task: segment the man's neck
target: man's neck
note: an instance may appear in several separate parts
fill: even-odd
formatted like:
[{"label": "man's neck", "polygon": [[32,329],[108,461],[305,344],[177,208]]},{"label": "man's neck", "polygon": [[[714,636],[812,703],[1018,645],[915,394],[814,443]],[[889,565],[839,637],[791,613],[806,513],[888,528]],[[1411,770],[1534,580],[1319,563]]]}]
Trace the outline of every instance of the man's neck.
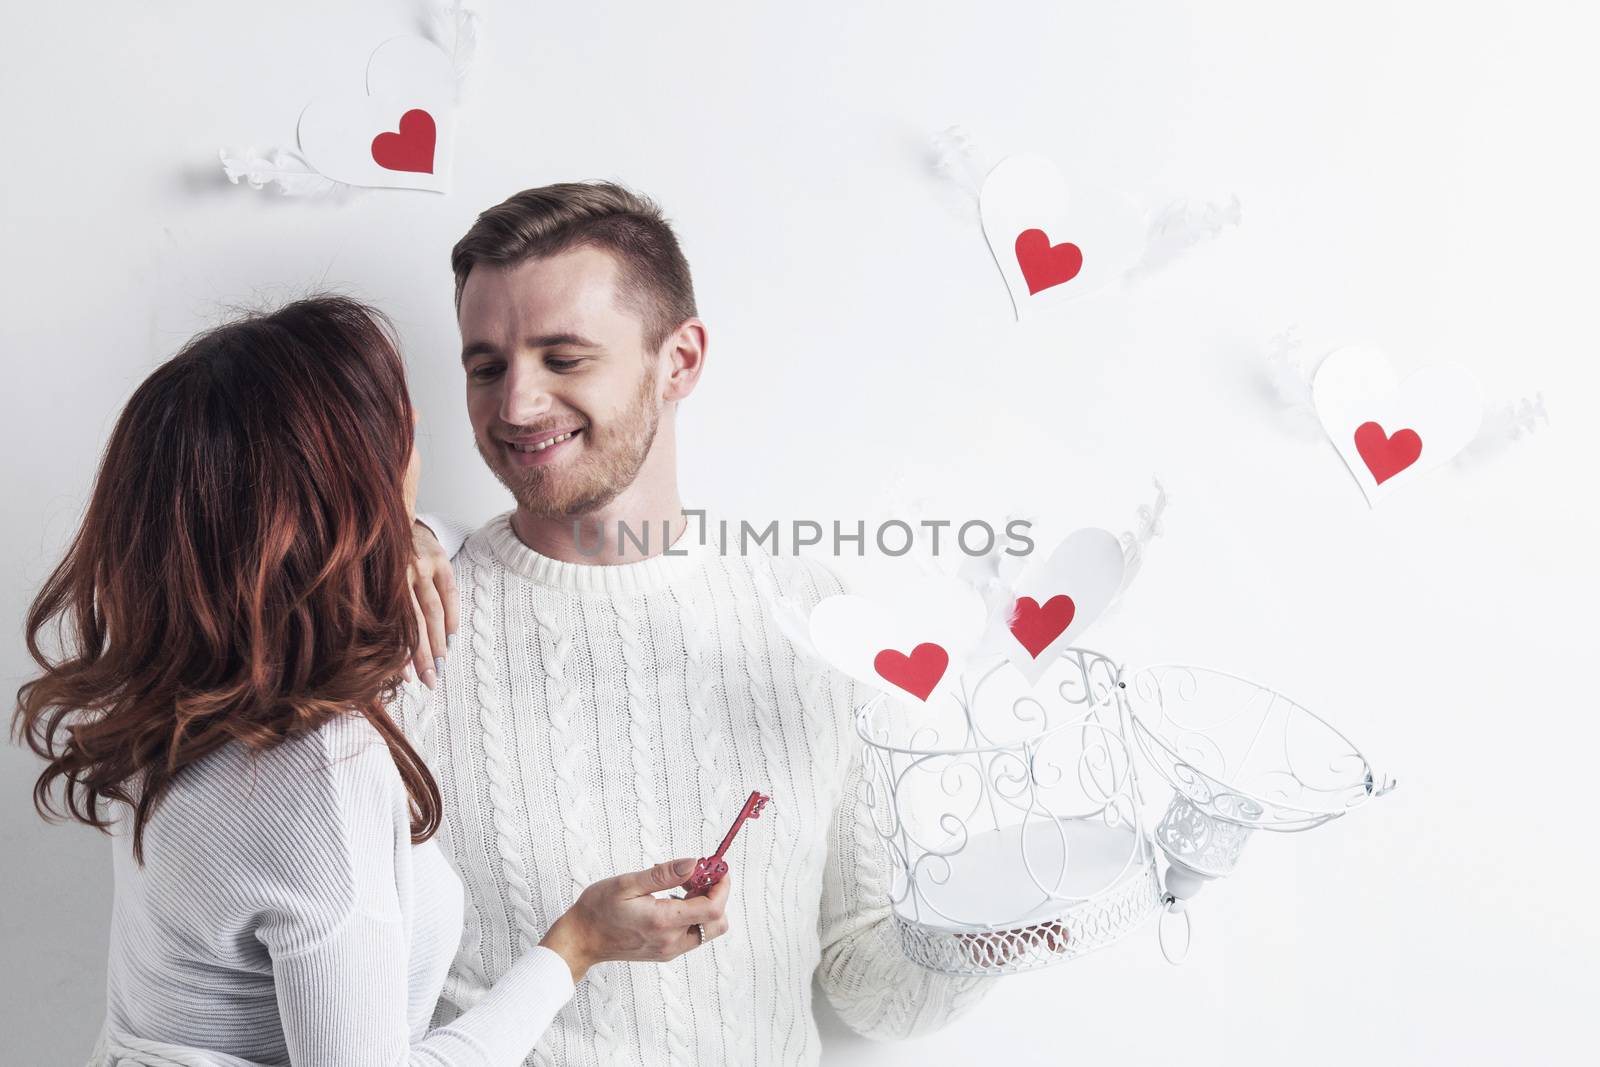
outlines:
[{"label": "man's neck", "polygon": [[635,484],[604,507],[581,515],[547,517],[532,515],[520,506],[511,519],[511,527],[523,544],[545,556],[568,563],[591,565],[608,565],[635,562],[660,554],[678,540],[688,523],[675,486],[658,493],[650,493]]}]

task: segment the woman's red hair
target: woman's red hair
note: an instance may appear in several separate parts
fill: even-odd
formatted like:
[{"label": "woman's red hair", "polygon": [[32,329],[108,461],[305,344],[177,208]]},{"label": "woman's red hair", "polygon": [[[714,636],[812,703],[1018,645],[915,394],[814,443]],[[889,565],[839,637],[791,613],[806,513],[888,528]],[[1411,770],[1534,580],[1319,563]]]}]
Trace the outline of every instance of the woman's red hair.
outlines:
[{"label": "woman's red hair", "polygon": [[[82,526],[33,603],[26,624],[27,648],[44,673],[20,687],[12,731],[48,762],[34,788],[35,805],[46,817],[62,813],[108,831],[104,801],[121,801],[133,810],[133,854],[142,862],[143,829],[163,792],[184,767],[235,739],[260,751],[344,714],[362,714],[385,739],[411,799],[413,840],[425,840],[439,828],[441,802],[437,782],[385,710],[418,638],[406,571],[414,553],[404,483],[413,437],[412,410],[392,327],[381,314],[349,298],[319,295],[200,334],[141,384],[115,424]],[[54,619],[61,651],[53,661],[40,648],[39,634]],[[64,812],[53,803],[58,783],[64,791]]]}]

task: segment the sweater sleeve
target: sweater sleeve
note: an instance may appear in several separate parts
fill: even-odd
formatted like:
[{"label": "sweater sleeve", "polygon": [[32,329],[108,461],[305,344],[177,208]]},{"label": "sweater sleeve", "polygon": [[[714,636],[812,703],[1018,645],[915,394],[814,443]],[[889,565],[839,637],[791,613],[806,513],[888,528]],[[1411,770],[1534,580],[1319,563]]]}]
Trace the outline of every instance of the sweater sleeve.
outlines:
[{"label": "sweater sleeve", "polygon": [[328,818],[336,821],[338,831],[315,838],[321,850],[333,849],[339,854],[308,856],[308,868],[327,870],[344,890],[335,895],[319,894],[319,907],[283,907],[257,933],[269,952],[286,1047],[293,1067],[514,1067],[527,1055],[574,990],[569,967],[558,953],[539,946],[522,955],[469,1012],[415,1040],[408,1017],[413,906],[460,906],[459,893],[442,900],[415,899],[411,882],[413,848],[403,791],[387,749],[380,744],[329,764],[328,772],[336,777]]},{"label": "sweater sleeve", "polygon": [[851,748],[839,803],[831,819],[819,921],[821,952],[818,981],[841,1019],[856,1032],[873,1039],[904,1039],[939,1030],[978,1003],[994,987],[994,980],[980,976],[951,976],[923,968],[905,957],[889,904],[889,859],[886,845],[872,825],[872,815],[862,798],[864,763],[861,743],[853,727],[855,685],[840,681],[829,688],[844,695],[836,703],[841,742]]},{"label": "sweater sleeve", "polygon": [[285,1039],[293,1067],[412,1067],[512,1067],[521,1063],[573,991],[570,970],[559,954],[539,945],[520,957],[476,1005],[447,1025],[428,1032],[419,1043],[410,1043],[406,1014],[407,937],[400,922],[355,913],[331,937],[308,952],[273,956],[273,971]]},{"label": "sweater sleeve", "polygon": [[[843,774],[827,827],[827,847],[818,920],[820,957],[816,976],[827,998],[847,1026],[870,1039],[903,1039],[937,1031],[971,1008],[993,988],[993,982],[980,976],[957,977],[926,970],[905,957],[889,902],[889,853],[862,798],[864,773],[863,747],[855,729],[855,710],[865,698],[862,688],[821,661],[810,647],[797,647],[795,655],[811,660],[806,670],[819,671],[824,679],[818,708],[807,710],[829,719],[834,764]],[[807,613],[824,598],[847,591],[839,576],[817,558],[803,557],[795,562],[800,571],[767,592],[787,634],[805,635]]]},{"label": "sweater sleeve", "polygon": [[415,521],[425,526],[432,532],[449,558],[454,558],[472,532],[472,528],[441,515],[420,512],[415,515]]}]

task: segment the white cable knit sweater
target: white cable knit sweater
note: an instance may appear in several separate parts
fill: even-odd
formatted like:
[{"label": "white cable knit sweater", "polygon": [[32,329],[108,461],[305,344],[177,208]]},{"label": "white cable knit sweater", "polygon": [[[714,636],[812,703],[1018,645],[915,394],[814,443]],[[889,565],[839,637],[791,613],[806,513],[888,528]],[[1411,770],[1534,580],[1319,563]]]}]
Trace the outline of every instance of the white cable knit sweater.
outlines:
[{"label": "white cable knit sweater", "polygon": [[460,597],[460,628],[436,691],[413,686],[397,714],[438,776],[446,815],[439,841],[467,887],[466,929],[434,1020],[440,1025],[471,1007],[592,881],[675,857],[710,854],[753,788],[773,797],[761,818],[747,822],[731,850],[730,932],[666,964],[610,962],[593,966],[525,1062],[539,1065],[817,1064],[821,1042],[810,1006],[813,973],[848,1026],[873,1038],[905,1037],[937,1029],[980,1000],[992,982],[934,974],[905,959],[889,912],[887,855],[857,798],[861,775],[852,683],[800,656],[772,622],[773,593],[808,607],[840,586],[816,561],[755,554],[741,557],[698,542],[693,522],[672,552],[616,565],[569,564],[534,552],[516,537],[508,511],[460,542],[463,532],[437,517],[421,516],[451,553]]}]

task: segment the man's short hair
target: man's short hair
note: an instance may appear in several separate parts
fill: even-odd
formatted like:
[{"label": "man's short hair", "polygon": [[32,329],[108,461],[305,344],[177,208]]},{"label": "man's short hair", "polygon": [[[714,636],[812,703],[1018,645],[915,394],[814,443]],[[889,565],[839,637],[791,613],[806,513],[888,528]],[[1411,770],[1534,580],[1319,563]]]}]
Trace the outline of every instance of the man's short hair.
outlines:
[{"label": "man's short hair", "polygon": [[587,244],[610,251],[619,261],[621,297],[641,317],[646,353],[653,353],[680,324],[697,314],[689,268],[671,228],[653,201],[612,182],[594,181],[555,184],[522,191],[482,213],[453,249],[451,258],[455,279],[455,303],[458,314],[466,279],[476,264],[492,264],[511,267],[530,259],[550,256]]}]

